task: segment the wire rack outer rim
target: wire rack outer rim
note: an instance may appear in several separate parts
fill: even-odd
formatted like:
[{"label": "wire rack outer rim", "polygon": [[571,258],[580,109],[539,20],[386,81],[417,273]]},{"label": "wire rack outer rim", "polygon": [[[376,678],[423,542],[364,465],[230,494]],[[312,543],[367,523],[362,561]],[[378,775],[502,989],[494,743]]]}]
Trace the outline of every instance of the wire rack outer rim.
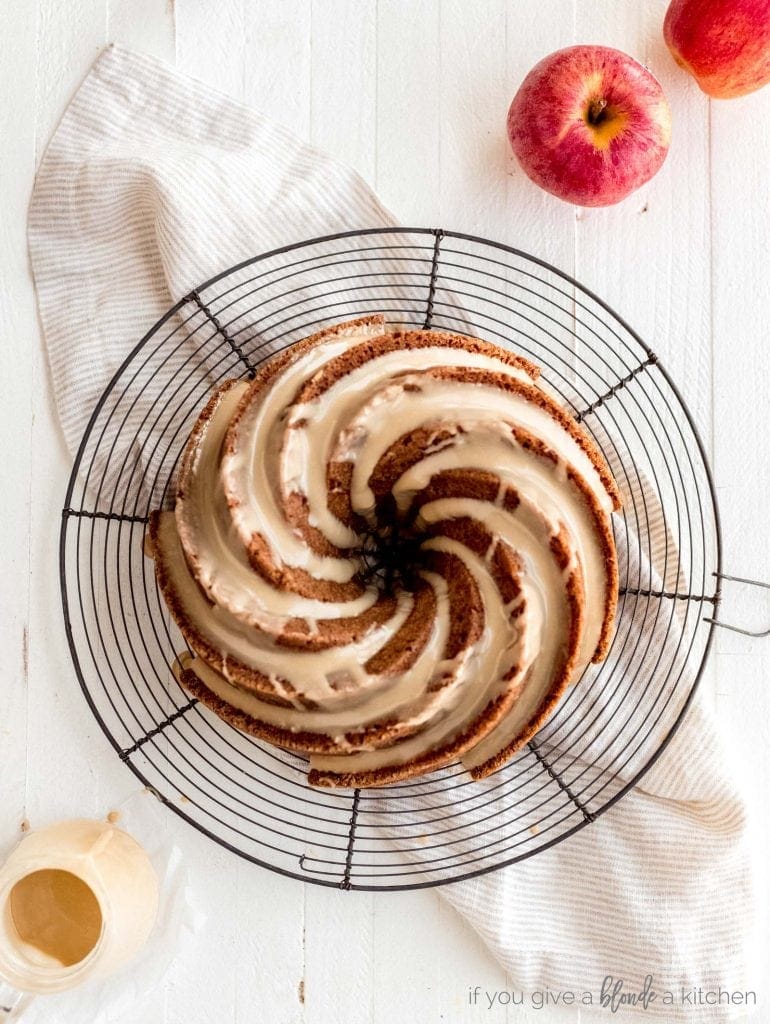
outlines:
[{"label": "wire rack outer rim", "polygon": [[[120,758],[137,778],[165,806],[198,831],[238,856],[270,871],[307,883],[347,891],[374,892],[404,892],[455,884],[485,875],[528,859],[557,845],[596,821],[634,788],[664,753],[687,713],[698,689],[712,648],[715,626],[712,619],[709,626],[700,663],[687,698],[667,734],[644,766],[620,790],[592,815],[535,849],[492,865],[451,878],[389,885],[369,885],[348,881],[344,888],[338,881],[310,876],[269,863],[238,848],[209,830],[160,793],[129,758]],[[680,390],[654,352],[628,323],[604,300],[572,276],[551,264],[523,250],[479,236],[439,228],[394,226],[356,229],[320,236],[279,247],[242,261],[208,279],[192,291],[201,292],[232,273],[273,257],[322,243],[354,237],[394,234],[432,236],[436,238],[453,238],[491,247],[529,261],[555,275],[594,301],[622,326],[655,364],[674,394],[696,441],[709,490],[714,517],[716,567],[715,578],[719,581],[723,570],[721,517],[712,471],[699,430]],[[66,492],[60,531],[59,568],[62,609],[69,650],[81,690],[100,728],[119,757],[123,751],[91,698],[80,663],[73,635],[66,584],[66,546],[70,507],[82,459],[93,427],[110,394],[126,369],[155,333],[189,301],[190,293],[179,300],[154,324],[126,356],[103,391],[90,416],[77,450]],[[722,599],[718,585],[713,599],[714,617]]]}]

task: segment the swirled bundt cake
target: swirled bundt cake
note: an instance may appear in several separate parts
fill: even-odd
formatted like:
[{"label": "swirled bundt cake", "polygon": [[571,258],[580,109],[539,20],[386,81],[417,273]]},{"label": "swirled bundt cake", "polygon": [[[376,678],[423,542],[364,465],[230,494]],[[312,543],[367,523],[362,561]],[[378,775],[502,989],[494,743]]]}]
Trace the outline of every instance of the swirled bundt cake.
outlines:
[{"label": "swirled bundt cake", "polygon": [[309,782],[326,786],[375,786],[419,775],[460,759],[476,779],[493,772],[543,725],[576,673],[608,652],[617,597],[617,569],[610,514],[619,507],[618,487],[585,430],[538,383],[537,366],[483,340],[434,330],[410,330],[388,326],[382,316],[370,316],[322,330],[264,362],[251,381],[228,381],[214,393],[192,431],[180,471],[175,510],[152,513],[149,545],[161,591],[190,651],[178,659],[179,681],[200,701],[237,728],[310,758]]}]

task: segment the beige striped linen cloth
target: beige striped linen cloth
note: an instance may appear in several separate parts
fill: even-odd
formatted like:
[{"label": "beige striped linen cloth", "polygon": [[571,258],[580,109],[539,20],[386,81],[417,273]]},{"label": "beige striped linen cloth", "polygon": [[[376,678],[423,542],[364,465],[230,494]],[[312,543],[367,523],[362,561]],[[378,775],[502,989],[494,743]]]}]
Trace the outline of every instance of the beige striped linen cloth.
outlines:
[{"label": "beige striped linen cloth", "polygon": [[[144,55],[111,46],[101,54],[69,106],[48,147],[37,176],[29,214],[29,247],[59,414],[70,449],[75,451],[94,403],[127,353],[169,306],[207,278],[241,260],[287,243],[350,228],[395,225],[395,220],[358,175],[241,104]],[[754,892],[746,811],[733,783],[711,711],[697,698],[668,750],[634,790],[594,824],[546,852],[495,873],[435,890],[466,918],[507,972],[506,990],[478,993],[481,1019],[500,1019],[499,1006],[513,998],[535,1007],[544,992],[574,994],[578,1006],[589,992],[596,1009],[608,977],[620,983],[612,1019],[719,1021],[744,1017],[748,1011],[730,996],[755,992],[761,1005],[760,979],[753,963]],[[643,992],[647,975],[656,998],[621,1004],[619,996]],[[575,1007],[563,1011],[565,1022],[578,1020]]]}]

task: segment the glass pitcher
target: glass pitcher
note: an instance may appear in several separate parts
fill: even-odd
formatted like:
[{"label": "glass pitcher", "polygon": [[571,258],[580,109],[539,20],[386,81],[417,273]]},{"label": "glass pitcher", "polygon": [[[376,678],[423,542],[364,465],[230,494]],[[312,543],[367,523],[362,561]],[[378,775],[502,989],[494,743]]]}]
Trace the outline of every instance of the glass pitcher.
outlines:
[{"label": "glass pitcher", "polygon": [[111,823],[83,819],[64,822],[27,834],[0,869],[0,1020],[18,1019],[33,995],[65,991],[88,979],[105,976],[124,964],[143,946],[152,929],[158,909],[158,884],[156,874],[144,850],[132,837]]}]

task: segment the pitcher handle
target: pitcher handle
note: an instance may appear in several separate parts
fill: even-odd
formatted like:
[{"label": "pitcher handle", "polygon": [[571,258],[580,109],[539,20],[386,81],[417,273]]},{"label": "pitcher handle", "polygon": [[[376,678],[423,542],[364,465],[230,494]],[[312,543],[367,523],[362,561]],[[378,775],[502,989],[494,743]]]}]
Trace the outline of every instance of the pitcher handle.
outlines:
[{"label": "pitcher handle", "polygon": [[4,1023],[20,1020],[34,997],[32,993],[24,992],[15,988],[0,978],[0,1022]]}]

